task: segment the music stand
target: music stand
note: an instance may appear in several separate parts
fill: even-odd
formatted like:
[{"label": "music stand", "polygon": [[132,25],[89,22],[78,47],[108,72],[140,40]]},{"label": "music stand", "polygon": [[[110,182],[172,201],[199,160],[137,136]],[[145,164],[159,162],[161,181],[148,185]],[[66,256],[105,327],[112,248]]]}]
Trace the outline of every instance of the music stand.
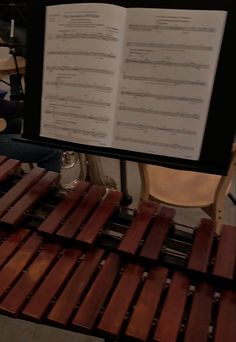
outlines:
[{"label": "music stand", "polygon": [[[227,5],[220,2],[213,3],[209,0],[205,1],[204,4],[194,1],[190,3],[186,1],[177,3],[171,0],[158,2],[158,7],[163,8],[169,8],[207,10],[219,10],[228,11],[228,15],[227,19],[222,48],[219,59],[211,101],[199,159],[196,160],[145,153],[138,151],[125,150],[109,147],[92,146],[74,142],[44,136],[40,133],[42,82],[42,75],[44,56],[45,10],[47,6],[66,3],[62,0],[53,1],[47,0],[37,3],[32,3],[31,14],[29,45],[29,59],[27,62],[27,83],[29,87],[27,95],[26,114],[23,136],[22,140],[26,142],[49,145],[62,148],[66,150],[72,150],[84,153],[98,155],[120,159],[121,161],[120,165],[122,182],[123,187],[126,188],[126,177],[124,177],[126,166],[124,161],[128,160],[138,162],[155,164],[180,169],[220,174],[226,174],[228,166],[235,127],[235,122],[232,110],[233,102],[233,92],[231,88],[226,90],[226,87],[221,86],[227,83],[232,76],[232,68],[235,59],[232,54],[231,47],[233,39],[232,28],[235,14],[232,8],[234,6],[232,0],[227,1]],[[136,0],[129,3],[129,7],[156,7],[157,3],[154,0],[147,4],[143,1]],[[32,118],[32,108],[31,103],[34,103],[35,114]],[[221,113],[228,112],[227,121]],[[118,5],[122,5],[121,1],[110,1]],[[37,70],[34,69],[37,64]]]}]

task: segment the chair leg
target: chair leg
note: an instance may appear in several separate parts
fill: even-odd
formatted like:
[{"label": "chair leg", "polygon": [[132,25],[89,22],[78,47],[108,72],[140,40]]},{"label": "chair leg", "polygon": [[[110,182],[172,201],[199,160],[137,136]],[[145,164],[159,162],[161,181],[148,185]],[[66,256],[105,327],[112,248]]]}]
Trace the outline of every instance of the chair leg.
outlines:
[{"label": "chair leg", "polygon": [[217,235],[220,235],[221,230],[223,222],[223,220],[221,219],[217,219],[215,222],[215,227]]},{"label": "chair leg", "polygon": [[217,204],[219,205],[215,205],[215,207],[213,209],[213,219],[215,223],[215,229],[217,234],[220,235],[221,230],[223,222],[224,205]]},{"label": "chair leg", "polygon": [[223,223],[224,209],[224,200],[223,203],[219,203],[219,202],[208,207],[203,207],[202,209],[205,213],[211,217],[215,224],[215,229],[217,234],[219,235],[221,230],[221,227]]}]

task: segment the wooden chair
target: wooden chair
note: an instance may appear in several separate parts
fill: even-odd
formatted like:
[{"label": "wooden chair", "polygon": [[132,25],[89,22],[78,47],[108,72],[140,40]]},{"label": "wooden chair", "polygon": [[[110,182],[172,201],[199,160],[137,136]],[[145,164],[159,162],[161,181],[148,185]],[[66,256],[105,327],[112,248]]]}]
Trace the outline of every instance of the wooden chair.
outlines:
[{"label": "wooden chair", "polygon": [[175,206],[190,208],[198,207],[204,210],[215,222],[216,231],[219,235],[221,229],[221,225],[223,222],[224,202],[225,198],[229,193],[233,176],[234,176],[236,168],[236,144],[234,144],[232,150],[232,156],[227,175],[224,176],[188,171],[177,170],[173,169],[154,165],[140,164],[139,165],[141,180],[141,190],[140,199],[144,201],[148,199]]},{"label": "wooden chair", "polygon": [[[9,75],[14,72],[15,72],[16,68],[15,62],[13,57],[11,56],[9,56],[5,58],[0,58],[0,74],[1,78],[3,78]],[[26,64],[26,61],[24,57],[18,56],[16,57],[18,69],[19,72],[24,73]]]},{"label": "wooden chair", "polygon": [[4,131],[6,128],[7,127],[7,123],[5,119],[0,117],[0,132]]}]

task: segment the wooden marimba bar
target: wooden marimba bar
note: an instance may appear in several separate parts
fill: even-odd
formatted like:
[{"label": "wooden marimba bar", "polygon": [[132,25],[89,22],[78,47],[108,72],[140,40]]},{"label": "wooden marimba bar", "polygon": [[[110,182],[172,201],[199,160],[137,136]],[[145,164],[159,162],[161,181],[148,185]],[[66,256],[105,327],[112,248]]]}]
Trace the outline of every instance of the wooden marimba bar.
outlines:
[{"label": "wooden marimba bar", "polygon": [[212,220],[203,219],[198,228],[185,227],[174,223],[174,211],[168,207],[159,209],[154,202],[142,202],[137,210],[128,213],[119,206],[123,195],[117,191],[109,191],[103,187],[81,182],[71,191],[63,195],[58,190],[56,185],[60,175],[36,167],[26,175],[16,172],[21,162],[0,157],[0,311],[5,314],[105,338],[109,340],[130,341],[234,341],[236,337],[235,323],[236,319],[235,265],[236,255],[236,228],[224,225],[220,236],[216,236]]}]

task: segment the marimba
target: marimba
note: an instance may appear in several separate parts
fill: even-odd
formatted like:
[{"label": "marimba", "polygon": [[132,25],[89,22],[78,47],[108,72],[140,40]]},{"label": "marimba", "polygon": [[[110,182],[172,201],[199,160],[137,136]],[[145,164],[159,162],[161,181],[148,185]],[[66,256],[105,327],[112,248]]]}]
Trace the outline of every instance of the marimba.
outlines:
[{"label": "marimba", "polygon": [[36,167],[27,174],[18,171],[21,162],[0,156],[0,311],[4,314],[104,338],[108,341],[192,341],[199,341],[231,342],[236,340],[236,297],[235,284],[236,232],[235,227],[224,225],[220,236],[216,236],[213,221],[204,218],[197,228],[187,227],[174,222],[174,210],[169,208],[158,208],[156,203],[145,201],[135,210],[121,207],[122,193],[82,181],[68,193],[62,194],[57,186],[59,175]]}]

